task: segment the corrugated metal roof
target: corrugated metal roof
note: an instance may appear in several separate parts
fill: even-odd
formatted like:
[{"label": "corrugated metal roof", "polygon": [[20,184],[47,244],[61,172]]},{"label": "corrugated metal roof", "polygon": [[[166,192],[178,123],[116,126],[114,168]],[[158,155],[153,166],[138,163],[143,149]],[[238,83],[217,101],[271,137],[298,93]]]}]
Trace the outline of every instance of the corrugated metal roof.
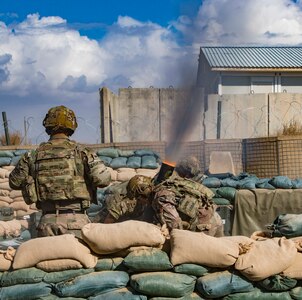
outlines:
[{"label": "corrugated metal roof", "polygon": [[211,46],[207,47],[200,47],[201,51],[205,56],[211,68],[232,69],[302,69],[302,47],[242,47],[244,46],[236,47],[216,47]]}]

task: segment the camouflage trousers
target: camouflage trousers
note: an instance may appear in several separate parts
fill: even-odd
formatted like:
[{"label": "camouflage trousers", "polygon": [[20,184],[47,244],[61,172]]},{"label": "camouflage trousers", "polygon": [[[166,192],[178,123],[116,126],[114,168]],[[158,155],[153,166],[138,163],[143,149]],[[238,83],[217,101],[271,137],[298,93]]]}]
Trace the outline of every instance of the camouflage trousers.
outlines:
[{"label": "camouflage trousers", "polygon": [[87,215],[83,213],[66,213],[62,214],[46,214],[42,216],[37,227],[37,237],[53,236],[65,234],[69,233],[73,234],[79,238],[81,238],[81,231],[82,227],[90,222],[90,221]]}]

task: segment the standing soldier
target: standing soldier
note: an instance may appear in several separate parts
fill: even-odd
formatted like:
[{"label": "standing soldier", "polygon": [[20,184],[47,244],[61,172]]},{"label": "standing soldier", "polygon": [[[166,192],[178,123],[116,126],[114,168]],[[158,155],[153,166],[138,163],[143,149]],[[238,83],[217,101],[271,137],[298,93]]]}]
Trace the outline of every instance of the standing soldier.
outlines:
[{"label": "standing soldier", "polygon": [[194,157],[190,157],[180,161],[177,165],[172,175],[160,183],[156,185],[153,191],[154,193],[152,204],[157,219],[161,225],[166,224],[168,229],[171,230],[174,228],[195,231],[200,231],[215,237],[223,236],[223,224],[221,218],[216,211],[216,205],[212,202],[213,193],[210,189],[206,187],[199,182],[201,174],[198,158]]},{"label": "standing soldier", "polygon": [[37,208],[41,210],[42,214],[37,229],[37,236],[48,236],[59,235],[67,233],[72,233],[79,237],[81,236],[81,228],[90,221],[85,212],[89,207],[91,202],[96,202],[96,191],[97,187],[103,187],[108,185],[111,179],[110,174],[101,160],[92,152],[69,138],[74,132],[77,127],[76,117],[73,111],[64,106],[50,108],[44,119],[43,124],[50,137],[49,141],[40,144],[37,149],[27,152],[20,160],[13,171],[10,173],[9,180],[10,187],[14,189],[21,189],[24,199],[27,204],[35,203]]}]

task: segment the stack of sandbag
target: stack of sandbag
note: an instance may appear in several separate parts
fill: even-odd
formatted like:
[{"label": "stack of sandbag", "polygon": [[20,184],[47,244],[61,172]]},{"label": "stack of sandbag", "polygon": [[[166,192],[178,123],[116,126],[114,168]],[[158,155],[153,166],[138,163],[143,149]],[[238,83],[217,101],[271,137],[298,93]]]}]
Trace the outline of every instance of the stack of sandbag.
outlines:
[{"label": "stack of sandbag", "polygon": [[122,150],[115,148],[104,148],[96,151],[96,152],[100,159],[103,161],[110,171],[112,180],[122,182],[126,181],[130,179],[134,176],[138,174],[148,176],[153,178],[157,174],[160,164],[160,160],[159,155],[155,152],[151,150],[147,149],[133,150]]},{"label": "stack of sandbag", "polygon": [[[126,221],[114,224],[88,224],[83,227],[81,241],[69,234],[61,236],[38,238],[25,242],[16,250],[11,248],[0,254],[0,299],[21,299],[21,290],[23,299],[87,299],[92,300],[107,299],[150,299],[154,300],[173,299],[302,299],[302,265],[297,246],[302,242],[299,238],[294,240],[283,237],[273,238],[257,233],[250,238],[243,236],[222,237],[218,238],[201,233],[175,229],[169,234],[163,229],[141,221]],[[26,295],[36,295],[32,298]]]}]

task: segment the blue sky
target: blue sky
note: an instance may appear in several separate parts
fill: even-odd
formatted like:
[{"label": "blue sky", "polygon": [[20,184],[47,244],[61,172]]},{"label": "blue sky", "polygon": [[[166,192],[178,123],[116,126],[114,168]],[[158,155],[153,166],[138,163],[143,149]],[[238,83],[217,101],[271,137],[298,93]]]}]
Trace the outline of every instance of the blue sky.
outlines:
[{"label": "blue sky", "polygon": [[[302,45],[302,11],[300,1],[282,0],[151,0],[114,0],[108,1],[94,0],[0,0],[0,107],[7,115],[10,131],[20,130],[23,134],[25,123],[29,138],[34,145],[48,139],[41,122],[50,107],[63,104],[73,109],[78,117],[79,127],[73,137],[81,142],[94,143],[99,142],[99,104],[98,89],[105,86],[117,94],[119,88],[131,87],[181,87],[194,84],[196,77],[199,49],[201,45]],[[3,126],[0,126],[0,135],[4,133]]]}]

